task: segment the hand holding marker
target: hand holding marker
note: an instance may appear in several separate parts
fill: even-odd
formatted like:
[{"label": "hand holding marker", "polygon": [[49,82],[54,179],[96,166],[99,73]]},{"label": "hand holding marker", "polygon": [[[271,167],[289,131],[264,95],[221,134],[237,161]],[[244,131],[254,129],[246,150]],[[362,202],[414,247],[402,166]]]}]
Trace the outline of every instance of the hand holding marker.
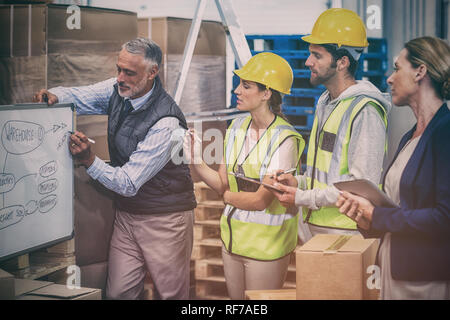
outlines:
[{"label": "hand holding marker", "polygon": [[[95,144],[95,141],[93,139],[87,138],[88,140],[91,144]],[[68,131],[71,135],[75,133],[72,131]],[[76,136],[79,138],[81,137]]]}]

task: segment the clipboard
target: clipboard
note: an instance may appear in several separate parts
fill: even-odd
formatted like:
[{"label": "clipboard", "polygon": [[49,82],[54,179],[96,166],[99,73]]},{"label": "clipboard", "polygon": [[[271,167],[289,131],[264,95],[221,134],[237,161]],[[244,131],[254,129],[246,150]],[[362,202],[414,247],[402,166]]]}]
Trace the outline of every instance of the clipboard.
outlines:
[{"label": "clipboard", "polygon": [[356,179],[358,180],[345,181],[334,183],[334,186],[338,189],[342,191],[346,191],[365,198],[370,201],[374,205],[380,207],[397,207],[397,205],[381,190],[372,182],[368,180],[364,179]]},{"label": "clipboard", "polygon": [[283,193],[285,192],[280,189],[279,189],[272,185],[262,182],[261,181],[252,179],[247,177],[242,174],[233,172],[229,172],[229,173],[237,178],[241,179],[257,184],[262,185],[267,188],[279,193]]}]

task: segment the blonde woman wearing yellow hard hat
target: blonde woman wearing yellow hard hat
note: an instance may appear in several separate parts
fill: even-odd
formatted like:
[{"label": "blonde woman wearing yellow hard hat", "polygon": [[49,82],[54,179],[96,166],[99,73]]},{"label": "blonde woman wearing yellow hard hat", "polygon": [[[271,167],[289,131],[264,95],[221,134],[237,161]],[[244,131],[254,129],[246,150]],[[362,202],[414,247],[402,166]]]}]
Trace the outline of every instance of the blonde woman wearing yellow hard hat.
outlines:
[{"label": "blonde woman wearing yellow hard hat", "polygon": [[386,144],[387,115],[391,107],[389,97],[383,95],[370,81],[356,81],[354,77],[361,54],[368,43],[364,24],[357,14],[347,9],[334,8],[324,11],[316,21],[311,34],[303,37],[304,41],[308,42],[310,54],[305,64],[311,71],[310,81],[313,86],[323,84],[327,90],[321,95],[316,106],[316,112],[307,152],[307,169],[304,175],[294,177],[290,175],[280,175],[277,180],[290,186],[279,186],[284,190],[284,194],[275,194],[282,204],[288,207],[294,205],[302,208],[303,223],[299,223],[299,236],[303,242],[320,233],[358,234],[356,223],[340,213],[335,204],[340,192],[332,184],[344,180],[367,179],[376,184],[380,183]]},{"label": "blonde woman wearing yellow hard hat", "polygon": [[[271,174],[277,170],[300,169],[300,159],[305,143],[301,135],[284,119],[280,109],[283,94],[289,94],[293,79],[292,69],[282,57],[272,53],[260,53],[251,58],[243,68],[234,71],[240,78],[240,84],[234,91],[237,96],[237,109],[250,112],[250,116],[235,119],[228,128],[224,143],[224,160],[218,171],[214,171],[201,159],[194,159],[191,169],[212,188],[223,197],[226,206],[220,220],[221,237],[223,244],[222,254],[226,281],[229,294],[232,299],[244,299],[244,290],[280,289],[283,285],[290,259],[290,254],[297,246],[297,231],[298,217],[297,210],[291,212],[282,206],[267,187],[258,183],[272,184]],[[195,134],[190,136],[185,145],[185,153],[190,153],[189,144],[195,144]],[[251,179],[257,183],[246,180]]]}]

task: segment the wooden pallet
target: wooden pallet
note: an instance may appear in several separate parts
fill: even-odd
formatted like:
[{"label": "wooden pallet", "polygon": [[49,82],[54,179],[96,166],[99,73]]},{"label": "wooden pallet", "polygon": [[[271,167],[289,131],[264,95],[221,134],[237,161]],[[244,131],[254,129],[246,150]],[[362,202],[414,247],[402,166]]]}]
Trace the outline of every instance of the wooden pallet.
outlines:
[{"label": "wooden pallet", "polygon": [[29,268],[30,265],[29,260],[29,254],[23,254],[25,255],[18,256],[4,261],[0,263],[0,268],[10,272],[12,271],[19,270],[27,268]]},{"label": "wooden pallet", "polygon": [[218,276],[220,277],[224,277],[224,270],[223,259],[221,258],[212,258],[208,259],[198,260],[195,263],[195,278],[196,280],[207,279],[210,277],[214,277]]},{"label": "wooden pallet", "polygon": [[222,254],[222,241],[219,239],[203,239],[199,240],[196,240],[193,245],[193,249],[192,252],[191,259],[196,260],[214,258],[221,258]]},{"label": "wooden pallet", "polygon": [[194,191],[196,198],[197,202],[201,202],[211,200],[215,201],[218,200],[222,200],[222,198],[219,194],[209,187],[206,183],[203,182],[199,182],[194,184]]},{"label": "wooden pallet", "polygon": [[203,300],[230,300],[227,289],[225,279],[226,278],[217,276],[218,277],[210,277],[207,279],[196,279],[196,298]]},{"label": "wooden pallet", "polygon": [[281,289],[279,290],[246,290],[245,293],[245,299],[248,300],[296,300],[296,289]]},{"label": "wooden pallet", "polygon": [[289,264],[287,273],[285,281],[283,285],[283,289],[295,289],[296,287],[296,274],[295,255],[296,257],[295,251],[291,253],[290,260],[290,264]]},{"label": "wooden pallet", "polygon": [[206,201],[198,202],[197,206],[194,210],[195,217],[195,221],[214,220],[215,220],[219,221],[223,211],[225,207],[225,205],[221,200],[219,201],[215,201],[209,200],[211,201]]},{"label": "wooden pallet", "polygon": [[18,278],[29,279],[33,280],[44,277],[59,271],[65,272],[65,270],[68,266],[77,264],[76,263],[74,252],[75,250],[74,239],[71,239],[54,246],[35,251],[22,256],[16,257],[1,263],[0,267],[9,272]]},{"label": "wooden pallet", "polygon": [[199,240],[211,238],[209,239],[220,239],[220,228],[219,221],[215,220],[206,220],[202,221],[199,221],[194,224],[194,241]]}]

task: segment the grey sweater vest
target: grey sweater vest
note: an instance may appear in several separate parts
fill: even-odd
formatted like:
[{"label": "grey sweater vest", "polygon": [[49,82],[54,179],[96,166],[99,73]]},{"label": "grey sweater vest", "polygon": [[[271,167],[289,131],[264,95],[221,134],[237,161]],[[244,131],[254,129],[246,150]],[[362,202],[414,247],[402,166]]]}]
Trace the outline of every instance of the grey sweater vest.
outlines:
[{"label": "grey sweater vest", "polygon": [[[108,141],[112,167],[121,166],[128,162],[130,156],[136,149],[138,143],[144,140],[150,128],[161,119],[167,117],[176,117],[183,128],[188,128],[183,114],[177,105],[163,88],[160,79],[156,76],[154,90],[148,101],[138,110],[134,110],[126,116],[122,124],[118,123],[120,111],[123,107],[124,99],[118,94],[117,83],[114,87],[114,92],[109,101],[108,116]],[[176,165],[170,160],[163,169],[148,181],[143,184],[135,196],[128,198],[115,193],[115,202],[118,209],[135,214],[151,214],[168,213],[191,210],[197,206],[193,190],[193,184],[190,174],[189,168],[186,164]]]}]

